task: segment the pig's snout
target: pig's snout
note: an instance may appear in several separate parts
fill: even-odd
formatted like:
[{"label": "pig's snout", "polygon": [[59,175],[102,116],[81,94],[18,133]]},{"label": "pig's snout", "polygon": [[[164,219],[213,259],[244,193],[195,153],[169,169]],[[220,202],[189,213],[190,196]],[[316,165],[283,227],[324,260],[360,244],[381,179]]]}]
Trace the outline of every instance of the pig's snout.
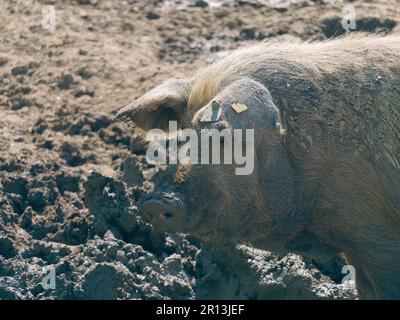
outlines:
[{"label": "pig's snout", "polygon": [[179,196],[172,192],[168,193],[165,192],[152,196],[139,202],[139,208],[147,219],[157,228],[168,231],[173,231],[182,224],[184,219],[185,213],[185,208],[183,202]]},{"label": "pig's snout", "polygon": [[141,208],[144,214],[152,220],[153,220],[157,219],[169,221],[167,220],[173,220],[179,218],[182,214],[179,209],[164,203],[164,202],[155,199],[151,199],[151,200],[146,201],[142,204]]}]

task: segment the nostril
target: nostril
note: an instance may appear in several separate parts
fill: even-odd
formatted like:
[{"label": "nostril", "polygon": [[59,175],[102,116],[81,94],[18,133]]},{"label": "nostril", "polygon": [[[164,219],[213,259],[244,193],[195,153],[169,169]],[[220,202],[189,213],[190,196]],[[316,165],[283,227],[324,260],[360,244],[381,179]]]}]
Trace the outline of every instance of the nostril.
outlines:
[{"label": "nostril", "polygon": [[162,212],[160,215],[161,218],[168,220],[172,218],[173,216],[174,215],[170,212],[166,211],[167,212]]},{"label": "nostril", "polygon": [[171,196],[168,194],[162,194],[157,196],[157,193],[156,195],[138,202],[138,206],[139,210],[143,213],[143,217],[153,224],[153,225],[161,227],[166,226],[170,226],[182,223],[185,213],[182,201],[175,196]]}]

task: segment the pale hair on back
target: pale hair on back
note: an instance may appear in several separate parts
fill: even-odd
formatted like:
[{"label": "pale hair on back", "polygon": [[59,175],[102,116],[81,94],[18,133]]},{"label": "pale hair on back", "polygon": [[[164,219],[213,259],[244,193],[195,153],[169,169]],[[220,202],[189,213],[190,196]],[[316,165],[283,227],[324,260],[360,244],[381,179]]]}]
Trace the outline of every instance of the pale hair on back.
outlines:
[{"label": "pale hair on back", "polygon": [[390,66],[399,67],[400,35],[386,35],[358,33],[352,33],[333,39],[295,43],[285,40],[279,40],[269,39],[252,46],[236,50],[225,58],[214,63],[199,71],[195,76],[195,80],[188,97],[188,104],[192,115],[220,92],[224,85],[224,81],[234,77],[241,77],[258,75],[265,78],[269,75],[289,74],[295,77],[307,76],[303,70],[308,70],[308,76],[319,78],[325,74],[347,72],[351,70],[355,71],[363,68],[368,64],[378,64],[387,66],[387,74],[390,74]]}]

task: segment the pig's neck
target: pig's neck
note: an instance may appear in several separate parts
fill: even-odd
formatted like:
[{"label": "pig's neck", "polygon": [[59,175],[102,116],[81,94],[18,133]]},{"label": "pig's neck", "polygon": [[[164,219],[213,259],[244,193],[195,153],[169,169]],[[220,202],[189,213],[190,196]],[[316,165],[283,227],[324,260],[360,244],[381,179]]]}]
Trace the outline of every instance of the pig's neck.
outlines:
[{"label": "pig's neck", "polygon": [[283,143],[279,143],[273,150],[260,147],[257,151],[258,156],[257,172],[257,176],[260,177],[260,189],[264,198],[259,201],[265,203],[265,211],[259,213],[267,216],[260,217],[260,221],[267,220],[268,222],[265,228],[265,232],[252,240],[254,246],[271,251],[280,252],[288,251],[285,248],[286,242],[290,241],[300,232],[305,228],[308,223],[310,211],[308,207],[307,193],[304,193],[301,187],[301,174],[290,158]]}]

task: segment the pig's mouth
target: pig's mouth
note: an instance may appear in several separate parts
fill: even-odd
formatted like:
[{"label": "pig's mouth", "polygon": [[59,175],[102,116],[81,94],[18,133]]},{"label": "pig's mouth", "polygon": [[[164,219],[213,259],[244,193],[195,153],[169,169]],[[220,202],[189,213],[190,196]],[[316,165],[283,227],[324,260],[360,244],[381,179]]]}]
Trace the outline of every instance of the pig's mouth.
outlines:
[{"label": "pig's mouth", "polygon": [[139,201],[139,208],[147,220],[152,223],[155,228],[161,231],[183,231],[186,210],[182,200],[178,195],[172,192],[168,193],[164,192],[152,196],[146,199]]}]

